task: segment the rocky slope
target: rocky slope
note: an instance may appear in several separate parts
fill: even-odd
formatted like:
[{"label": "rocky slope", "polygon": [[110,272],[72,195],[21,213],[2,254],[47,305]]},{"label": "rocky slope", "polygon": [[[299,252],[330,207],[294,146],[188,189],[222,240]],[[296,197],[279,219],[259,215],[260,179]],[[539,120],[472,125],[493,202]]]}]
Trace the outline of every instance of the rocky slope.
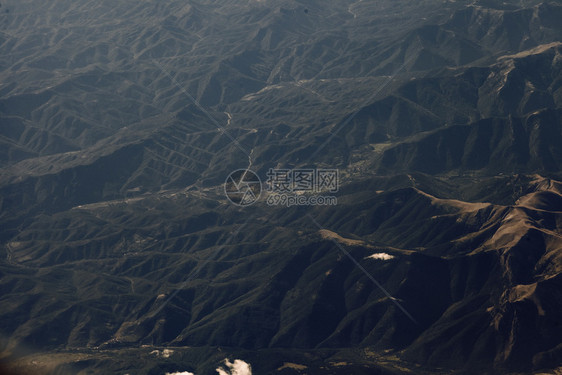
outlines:
[{"label": "rocky slope", "polygon": [[[90,1],[50,0],[42,2],[4,0],[0,8],[0,363],[16,373],[118,373],[161,374],[178,371],[212,374],[225,358],[243,358],[257,374],[556,373],[562,364],[561,290],[562,156],[561,3],[557,1],[340,1]],[[336,206],[270,207],[263,199],[245,209],[232,205],[224,196],[223,183],[232,170],[250,167],[265,181],[268,168],[337,168],[341,176]]]}]

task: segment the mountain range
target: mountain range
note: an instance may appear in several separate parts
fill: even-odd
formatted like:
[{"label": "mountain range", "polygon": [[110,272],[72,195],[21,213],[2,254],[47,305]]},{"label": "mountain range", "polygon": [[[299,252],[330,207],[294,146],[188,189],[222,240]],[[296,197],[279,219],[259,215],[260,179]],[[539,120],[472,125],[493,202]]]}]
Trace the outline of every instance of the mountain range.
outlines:
[{"label": "mountain range", "polygon": [[[0,10],[0,308],[0,371],[18,374],[157,374],[174,373],[215,374],[226,359],[244,361],[257,374],[558,374],[562,365],[562,1],[251,0],[143,1],[2,0]],[[329,169],[338,171],[337,205],[286,206],[266,204],[267,190],[252,206],[236,207],[225,194],[224,183],[231,171],[249,168],[265,183],[269,169]]]}]

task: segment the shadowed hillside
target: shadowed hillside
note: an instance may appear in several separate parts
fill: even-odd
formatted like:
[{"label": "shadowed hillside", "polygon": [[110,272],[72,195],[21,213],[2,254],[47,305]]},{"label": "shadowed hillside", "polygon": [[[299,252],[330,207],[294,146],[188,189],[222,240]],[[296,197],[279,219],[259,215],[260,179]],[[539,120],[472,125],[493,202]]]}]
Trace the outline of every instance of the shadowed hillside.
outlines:
[{"label": "shadowed hillside", "polygon": [[[560,371],[562,351],[562,241],[562,56],[562,4],[558,1],[505,1],[305,0],[137,1],[3,0],[0,13],[0,366],[19,374],[162,374],[186,371],[210,375],[229,358],[245,360],[256,374],[542,374]],[[269,169],[338,169],[336,205],[271,206],[267,190],[251,207],[237,207],[226,198],[224,182],[233,170],[251,168],[265,183]]]}]

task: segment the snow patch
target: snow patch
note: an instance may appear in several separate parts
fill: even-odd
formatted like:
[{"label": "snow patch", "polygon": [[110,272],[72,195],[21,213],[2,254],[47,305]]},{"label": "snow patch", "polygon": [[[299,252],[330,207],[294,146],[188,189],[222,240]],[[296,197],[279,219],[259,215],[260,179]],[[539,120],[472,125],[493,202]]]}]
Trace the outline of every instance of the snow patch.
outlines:
[{"label": "snow patch", "polygon": [[389,260],[394,258],[394,256],[387,253],[375,253],[371,255],[366,257],[365,259],[369,259],[384,260]]},{"label": "snow patch", "polygon": [[169,358],[174,351],[169,349],[163,349],[162,351],[158,350],[154,350],[149,353],[150,354],[162,357],[163,358]]}]

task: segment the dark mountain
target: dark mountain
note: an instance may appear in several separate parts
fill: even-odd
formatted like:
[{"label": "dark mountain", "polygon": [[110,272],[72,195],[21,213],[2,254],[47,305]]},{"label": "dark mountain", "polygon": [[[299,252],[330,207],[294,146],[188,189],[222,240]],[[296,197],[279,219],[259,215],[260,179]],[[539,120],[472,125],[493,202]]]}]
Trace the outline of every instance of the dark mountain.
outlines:
[{"label": "dark mountain", "polygon": [[[447,373],[488,374],[557,373],[562,365],[562,241],[562,216],[562,4],[558,1],[304,1],[136,1],[4,0],[0,8],[0,362],[0,372],[72,374],[112,373],[161,374],[186,371],[213,375],[226,358],[245,360],[256,374],[438,374]],[[338,169],[337,205],[288,206],[267,204],[268,193],[250,207],[237,207],[227,200],[223,184],[232,170],[250,168],[265,182],[269,168]]]}]

